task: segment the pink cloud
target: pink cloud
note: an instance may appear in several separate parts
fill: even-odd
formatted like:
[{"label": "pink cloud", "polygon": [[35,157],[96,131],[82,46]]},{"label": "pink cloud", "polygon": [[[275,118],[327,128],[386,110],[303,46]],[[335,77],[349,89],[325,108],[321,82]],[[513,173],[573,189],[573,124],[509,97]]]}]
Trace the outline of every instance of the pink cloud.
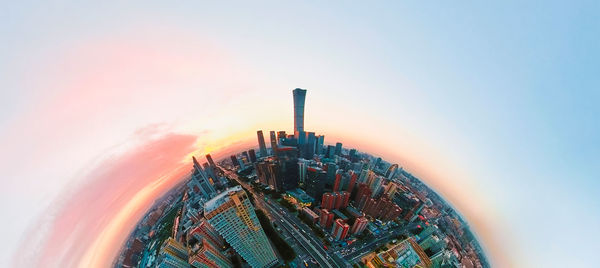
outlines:
[{"label": "pink cloud", "polygon": [[[197,138],[195,136],[170,133],[149,141],[135,149],[107,160],[95,167],[91,167],[82,185],[75,187],[60,201],[50,207],[47,215],[30,232],[14,259],[15,267],[75,267],[79,265],[82,258],[90,248],[98,236],[131,199],[146,186],[154,184],[159,186],[152,189],[152,194],[126,215],[130,218],[125,221],[118,234],[114,235],[111,247],[104,252],[94,252],[101,256],[99,264],[94,262],[93,266],[105,267],[110,265],[120,247],[139,219],[157,197],[165,193],[184,177],[189,170],[187,165],[183,165],[185,156],[193,150]],[[31,241],[42,241],[41,245],[32,245]],[[30,250],[36,248],[35,253]],[[151,131],[145,128],[144,132]]]}]

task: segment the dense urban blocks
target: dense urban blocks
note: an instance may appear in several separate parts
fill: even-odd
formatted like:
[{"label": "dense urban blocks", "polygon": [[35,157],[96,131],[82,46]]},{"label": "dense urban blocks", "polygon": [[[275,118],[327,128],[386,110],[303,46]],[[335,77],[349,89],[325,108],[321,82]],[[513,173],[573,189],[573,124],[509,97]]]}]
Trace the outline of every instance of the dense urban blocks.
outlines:
[{"label": "dense urban blocks", "polygon": [[309,267],[345,267],[359,265],[374,267],[488,267],[479,244],[464,222],[454,210],[418,179],[398,165],[352,148],[344,148],[342,143],[325,144],[324,137],[304,129],[305,89],[294,89],[294,135],[289,135],[284,131],[270,130],[270,148],[266,147],[262,129],[257,132],[257,146],[228,156],[215,162],[210,154],[206,155],[206,163],[201,164],[193,157],[193,167],[188,181],[172,191],[149,212],[132,235],[116,263],[127,267],[239,267],[248,265],[254,268],[275,267],[286,264]]}]

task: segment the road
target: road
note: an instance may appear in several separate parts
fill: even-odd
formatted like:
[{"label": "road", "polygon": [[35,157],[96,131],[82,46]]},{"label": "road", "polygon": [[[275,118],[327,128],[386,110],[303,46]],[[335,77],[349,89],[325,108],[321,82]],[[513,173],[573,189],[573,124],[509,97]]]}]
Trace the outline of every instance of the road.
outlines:
[{"label": "road", "polygon": [[[294,215],[291,215],[285,212],[284,209],[270,199],[268,203],[264,201],[262,193],[256,193],[249,184],[239,179],[238,175],[234,172],[221,167],[221,168],[227,177],[234,179],[248,191],[249,191],[253,194],[255,207],[256,206],[264,211],[268,217],[278,223],[278,226],[282,227],[297,241],[297,245],[292,247],[297,250],[298,245],[309,255],[322,267],[328,267],[332,268],[339,267],[345,267],[345,265],[340,265],[327,252],[323,250],[321,242],[313,237],[311,230]],[[296,252],[300,255],[301,252]]]}]

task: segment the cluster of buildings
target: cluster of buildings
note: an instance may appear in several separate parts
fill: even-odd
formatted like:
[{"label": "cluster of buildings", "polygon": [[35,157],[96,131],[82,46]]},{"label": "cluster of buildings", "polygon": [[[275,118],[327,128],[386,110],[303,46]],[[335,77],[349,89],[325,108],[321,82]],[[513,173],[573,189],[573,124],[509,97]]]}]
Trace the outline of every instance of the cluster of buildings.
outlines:
[{"label": "cluster of buildings", "polygon": [[[378,228],[410,223],[420,224],[413,236],[392,245],[384,251],[363,256],[362,261],[372,267],[481,267],[481,249],[451,208],[417,179],[396,164],[387,163],[380,158],[346,148],[339,141],[332,145],[325,145],[325,136],[304,130],[304,109],[306,89],[294,89],[294,132],[289,134],[284,131],[269,131],[269,148],[262,130],[257,131],[258,148],[231,155],[227,160],[234,170],[279,193],[333,240],[340,242],[352,240],[367,232],[372,235],[379,235]],[[228,187],[228,180],[224,177],[210,155],[206,155],[206,163],[200,164],[194,156],[190,179],[179,197],[170,197],[168,205],[161,205],[148,214],[134,237],[127,242],[127,249],[118,261],[124,267],[231,267],[238,256],[252,267],[273,267],[281,264],[262,228],[247,194],[240,186]]]}]

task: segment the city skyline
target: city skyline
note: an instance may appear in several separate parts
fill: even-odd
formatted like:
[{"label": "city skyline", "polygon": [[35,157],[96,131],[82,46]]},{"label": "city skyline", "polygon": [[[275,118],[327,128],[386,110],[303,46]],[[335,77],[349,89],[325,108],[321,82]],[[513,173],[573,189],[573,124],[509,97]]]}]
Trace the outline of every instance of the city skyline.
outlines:
[{"label": "city skyline", "polygon": [[[263,8],[243,3],[237,5],[188,3],[177,6],[163,3],[107,5],[31,2],[8,3],[3,12],[8,23],[1,25],[6,42],[0,42],[0,74],[2,109],[0,116],[0,169],[4,174],[0,211],[10,217],[0,234],[5,239],[0,256],[0,265],[30,267],[40,263],[68,266],[105,267],[117,253],[116,249],[146,210],[190,171],[192,154],[199,157],[209,153],[218,160],[256,145],[256,129],[293,131],[293,112],[288,91],[296,87],[311,89],[310,101],[306,101],[304,127],[326,136],[325,146],[337,141],[405,167],[446,199],[470,223],[495,266],[590,266],[588,257],[597,251],[598,231],[582,236],[556,231],[572,224],[572,216],[592,226],[600,225],[598,167],[598,97],[596,28],[597,2],[578,1],[568,4],[552,2],[541,5],[511,2],[480,4],[389,3],[339,6],[332,3],[283,3]],[[556,242],[552,248],[545,242],[550,235]],[[562,248],[558,245],[576,245],[581,248]]]}]

